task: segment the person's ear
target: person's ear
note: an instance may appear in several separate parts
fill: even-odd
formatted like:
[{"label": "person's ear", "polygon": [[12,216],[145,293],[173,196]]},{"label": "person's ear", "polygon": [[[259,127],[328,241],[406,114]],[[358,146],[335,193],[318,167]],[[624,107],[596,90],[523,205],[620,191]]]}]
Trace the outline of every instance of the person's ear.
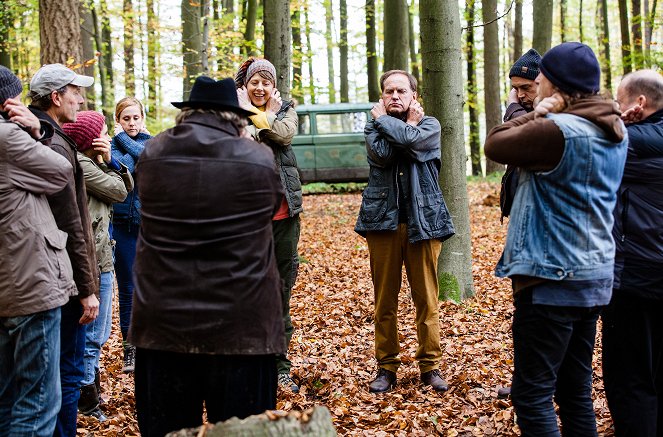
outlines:
[{"label": "person's ear", "polygon": [[54,105],[58,107],[60,107],[62,104],[62,99],[60,93],[57,91],[52,91],[51,94],[51,99]]},{"label": "person's ear", "polygon": [[637,98],[638,105],[645,109],[647,105],[647,100],[646,96],[641,94]]},{"label": "person's ear", "polygon": [[417,91],[414,91],[413,93],[413,97],[416,101],[418,99],[418,95]]}]

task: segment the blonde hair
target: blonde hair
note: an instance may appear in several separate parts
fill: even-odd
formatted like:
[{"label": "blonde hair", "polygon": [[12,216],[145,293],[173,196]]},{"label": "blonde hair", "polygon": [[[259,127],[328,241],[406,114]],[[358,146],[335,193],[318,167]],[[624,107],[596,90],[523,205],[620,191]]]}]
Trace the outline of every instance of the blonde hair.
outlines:
[{"label": "blonde hair", "polygon": [[127,108],[133,106],[139,106],[142,118],[145,118],[145,112],[143,104],[135,97],[124,97],[116,104],[115,113],[115,120],[118,121],[122,112]]}]

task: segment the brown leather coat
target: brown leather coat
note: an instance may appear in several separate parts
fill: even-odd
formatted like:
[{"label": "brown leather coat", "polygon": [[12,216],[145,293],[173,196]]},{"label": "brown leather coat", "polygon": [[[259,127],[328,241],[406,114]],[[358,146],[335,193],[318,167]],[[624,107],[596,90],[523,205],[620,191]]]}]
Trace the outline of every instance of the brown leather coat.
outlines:
[{"label": "brown leather coat", "polygon": [[236,127],[209,114],[197,113],[149,141],[136,168],[136,176],[142,207],[142,221],[134,268],[135,282],[133,309],[129,338],[131,343],[142,348],[185,353],[228,355],[258,355],[283,353],[285,349],[280,290],[281,284],[274,257],[271,219],[278,207],[283,194],[271,149],[246,138],[240,138]]}]

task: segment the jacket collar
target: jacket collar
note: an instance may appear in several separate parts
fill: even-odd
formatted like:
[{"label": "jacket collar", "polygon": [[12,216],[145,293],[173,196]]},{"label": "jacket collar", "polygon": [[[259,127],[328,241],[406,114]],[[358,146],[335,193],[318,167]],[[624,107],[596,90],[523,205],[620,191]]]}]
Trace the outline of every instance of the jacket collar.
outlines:
[{"label": "jacket collar", "polygon": [[234,124],[229,121],[219,119],[212,114],[206,113],[194,113],[185,119],[182,123],[185,124],[195,124],[205,126],[214,129],[222,131],[232,136],[240,136],[240,131]]},{"label": "jacket collar", "polygon": [[64,132],[56,121],[45,112],[31,105],[27,106],[30,110],[38,119],[51,125],[56,133],[61,137],[76,151],[77,149],[75,142]]}]

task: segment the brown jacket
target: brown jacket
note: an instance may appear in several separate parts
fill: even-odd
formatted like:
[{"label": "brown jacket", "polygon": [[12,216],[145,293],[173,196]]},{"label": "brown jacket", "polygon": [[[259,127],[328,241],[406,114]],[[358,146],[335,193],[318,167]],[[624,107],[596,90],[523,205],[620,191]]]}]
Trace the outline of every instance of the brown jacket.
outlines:
[{"label": "brown jacket", "polygon": [[96,253],[90,218],[87,207],[87,197],[85,187],[84,175],[77,158],[75,143],[64,133],[53,119],[45,113],[30,106],[31,111],[41,120],[49,122],[55,128],[55,133],[50,141],[45,142],[51,149],[66,158],[73,169],[73,184],[67,184],[63,190],[47,195],[52,211],[59,229],[67,233],[67,252],[70,258],[74,273],[74,279],[79,297],[87,297],[92,294],[99,295],[99,273],[96,260]]},{"label": "brown jacket", "polygon": [[71,182],[71,166],[67,160],[35,140],[15,124],[0,117],[0,317],[11,317],[22,316],[56,308],[67,302],[71,293],[75,291],[71,264],[66,252],[67,235],[58,229],[45,195],[60,191]]},{"label": "brown jacket", "polygon": [[258,355],[283,353],[285,349],[281,297],[281,283],[275,261],[271,220],[280,203],[283,193],[274,163],[274,155],[269,148],[246,138],[240,138],[238,129],[229,122],[219,120],[211,114],[193,114],[176,127],[167,130],[149,141],[135,170],[142,207],[142,218],[135,265],[135,288],[129,340],[132,344],[142,348],[184,353],[231,355]]}]

